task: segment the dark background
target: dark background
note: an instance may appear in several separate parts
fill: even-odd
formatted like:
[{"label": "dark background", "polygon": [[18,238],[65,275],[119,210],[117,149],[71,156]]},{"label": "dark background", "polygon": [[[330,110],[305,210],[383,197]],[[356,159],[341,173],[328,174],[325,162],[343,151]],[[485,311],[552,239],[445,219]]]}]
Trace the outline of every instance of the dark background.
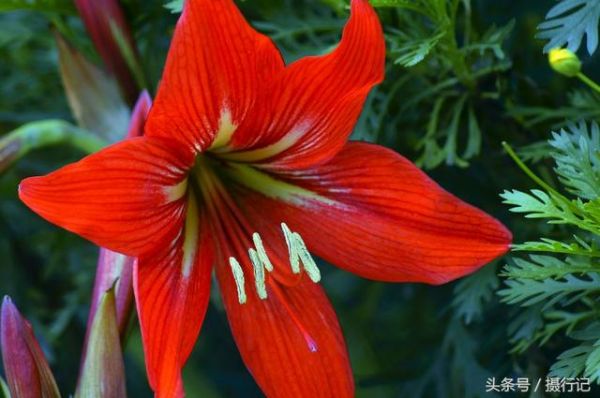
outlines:
[{"label": "dark background", "polygon": [[[493,396],[484,392],[487,377],[543,377],[559,353],[569,347],[568,338],[559,335],[541,349],[536,344],[523,353],[511,353],[511,323],[522,310],[499,302],[496,292],[504,284],[498,273],[506,261],[502,259],[467,279],[438,287],[410,284],[385,284],[364,280],[323,264],[323,283],[337,312],[348,343],[359,397],[458,397]],[[473,87],[460,81],[450,87],[450,99],[465,94],[482,130],[482,150],[468,159],[469,165],[430,164],[428,172],[449,191],[495,215],[509,226],[518,242],[549,232],[547,225],[510,214],[498,195],[504,189],[533,186],[501,150],[501,140],[520,146],[547,140],[551,126],[565,118],[551,110],[571,106],[570,94],[582,85],[552,72],[542,51],[544,42],[535,39],[536,27],[553,3],[549,1],[476,1],[471,2],[471,15],[457,18],[455,29],[460,46],[466,19],[479,37],[494,25],[500,27],[514,20],[514,28],[498,42],[505,55],[501,61],[489,51],[469,55],[467,62],[471,71],[506,62],[496,71],[475,80]],[[98,248],[34,215],[17,198],[17,183],[26,176],[43,174],[82,157],[82,153],[63,144],[31,152],[0,176],[0,293],[10,295],[23,314],[30,320],[48,357],[64,396],[74,390]],[[63,12],[16,11],[0,13],[0,135],[30,121],[54,118],[72,120],[60,79],[54,40],[49,33],[50,20],[57,17],[74,31],[69,39],[92,60],[101,63],[75,12],[69,7]],[[403,42],[402,32],[418,36],[437,29],[430,21],[407,12],[387,8],[379,10],[390,44],[387,81],[374,92],[355,133],[356,138],[380,142],[427,166],[422,145],[437,93],[406,108],[406,104],[433,85],[456,76],[444,52],[435,50],[422,62],[409,69],[394,62],[399,54],[392,49]],[[347,11],[329,6],[337,1],[248,0],[239,4],[248,18],[277,41],[288,60],[328,50],[338,39]],[[236,351],[218,295],[214,295],[201,335],[183,375],[189,397],[259,397],[260,393]],[[122,1],[141,53],[146,72],[153,85],[158,81],[177,15],[163,8],[163,1]],[[150,397],[145,377],[140,335],[136,326],[132,328],[125,355],[130,397]],[[585,72],[599,80],[598,63],[581,51]],[[532,124],[526,110],[531,107],[545,107],[547,119]],[[466,146],[467,117],[460,118],[458,148]],[[452,124],[450,108],[441,114],[440,131]],[[399,89],[393,87],[408,76]]]}]

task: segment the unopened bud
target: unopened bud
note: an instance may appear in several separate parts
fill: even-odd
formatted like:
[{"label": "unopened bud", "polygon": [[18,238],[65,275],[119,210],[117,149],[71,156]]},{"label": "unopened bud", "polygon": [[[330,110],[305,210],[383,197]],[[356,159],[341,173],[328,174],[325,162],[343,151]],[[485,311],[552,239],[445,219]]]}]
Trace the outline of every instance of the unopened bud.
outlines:
[{"label": "unopened bud", "polygon": [[75,4],[97,50],[108,69],[117,79],[128,102],[133,103],[137,96],[140,87],[144,86],[140,75],[138,54],[131,33],[121,6],[117,0],[75,0]]},{"label": "unopened bud", "polygon": [[568,49],[562,48],[555,48],[550,51],[548,57],[550,65],[555,71],[561,74],[569,77],[573,77],[577,75],[581,72],[581,62],[575,53]]},{"label": "unopened bud", "polygon": [[112,288],[106,292],[101,297],[89,329],[89,334],[75,398],[100,397],[113,397],[126,398],[126,392],[124,367],[119,336],[114,288]]},{"label": "unopened bud", "polygon": [[60,396],[57,386],[41,348],[36,339],[29,323],[22,316],[9,298],[5,297],[2,304],[0,320],[0,338],[2,349],[2,356],[6,378],[12,397],[34,397],[59,398]]}]

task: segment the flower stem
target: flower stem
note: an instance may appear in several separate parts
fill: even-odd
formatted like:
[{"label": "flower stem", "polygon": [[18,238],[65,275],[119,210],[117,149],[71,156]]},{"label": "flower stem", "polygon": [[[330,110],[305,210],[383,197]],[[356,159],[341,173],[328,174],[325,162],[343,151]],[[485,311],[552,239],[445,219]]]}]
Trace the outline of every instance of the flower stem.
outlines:
[{"label": "flower stem", "polygon": [[32,150],[51,145],[60,144],[68,144],[88,154],[93,153],[103,148],[107,143],[102,139],[92,133],[74,126],[67,122],[60,120],[46,120],[28,123],[12,131],[0,139],[0,174],[17,160],[24,156]]},{"label": "flower stem", "polygon": [[551,192],[555,192],[555,190],[549,185],[540,178],[522,161],[510,145],[506,142],[502,142],[502,145],[508,154],[521,169],[535,182],[543,188]]},{"label": "flower stem", "polygon": [[584,74],[580,72],[575,76],[577,77],[583,82],[591,88],[597,92],[600,93],[600,85],[599,85]]}]

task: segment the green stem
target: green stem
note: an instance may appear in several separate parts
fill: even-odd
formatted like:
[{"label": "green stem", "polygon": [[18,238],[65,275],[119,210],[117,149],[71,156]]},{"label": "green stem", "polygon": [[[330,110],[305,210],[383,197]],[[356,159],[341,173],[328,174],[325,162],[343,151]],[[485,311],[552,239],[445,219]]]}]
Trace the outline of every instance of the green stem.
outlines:
[{"label": "green stem", "polygon": [[[460,4],[460,0],[454,0],[451,5],[450,14],[445,22],[450,28],[448,33],[445,37],[446,45],[448,46],[446,51],[454,72],[461,83],[471,91],[475,89],[476,85],[476,81],[473,76],[470,67],[467,63],[465,55],[458,46],[456,28],[457,20],[457,16]],[[466,10],[465,18],[469,20],[468,10]],[[465,44],[467,40],[465,37]]]},{"label": "green stem", "polygon": [[28,123],[16,129],[4,136],[0,140],[0,174],[4,171],[16,161],[31,151],[43,147],[56,144],[68,144],[88,154],[93,153],[103,148],[107,144],[104,140],[89,132],[62,120],[45,120]]},{"label": "green stem", "polygon": [[580,72],[575,76],[577,77],[583,82],[591,88],[597,92],[600,93],[600,86],[581,72]]},{"label": "green stem", "polygon": [[535,174],[519,157],[509,144],[505,142],[502,142],[502,145],[508,154],[523,171],[534,181],[543,188],[550,192],[555,192],[555,190]]}]

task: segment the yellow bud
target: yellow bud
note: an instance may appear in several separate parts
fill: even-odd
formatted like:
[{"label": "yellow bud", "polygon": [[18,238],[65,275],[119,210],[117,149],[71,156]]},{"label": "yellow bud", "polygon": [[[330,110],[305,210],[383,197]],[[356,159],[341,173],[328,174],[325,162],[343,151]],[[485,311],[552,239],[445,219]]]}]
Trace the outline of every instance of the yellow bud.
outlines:
[{"label": "yellow bud", "polygon": [[550,51],[548,57],[550,65],[555,71],[561,74],[569,77],[573,77],[580,73],[581,69],[581,62],[575,53],[568,49],[560,48],[555,48]]}]

